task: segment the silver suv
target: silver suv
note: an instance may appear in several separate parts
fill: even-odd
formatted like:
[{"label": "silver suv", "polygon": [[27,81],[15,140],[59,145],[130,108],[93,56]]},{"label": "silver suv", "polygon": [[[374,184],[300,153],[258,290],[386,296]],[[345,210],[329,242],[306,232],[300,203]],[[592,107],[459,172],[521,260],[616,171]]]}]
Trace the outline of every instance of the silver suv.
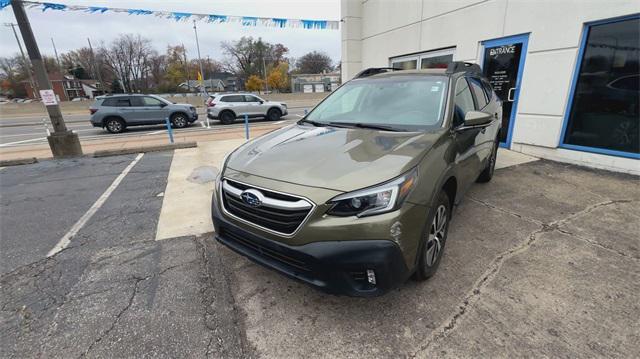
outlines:
[{"label": "silver suv", "polygon": [[90,106],[90,110],[91,116],[90,121],[93,126],[103,128],[112,133],[119,133],[124,131],[127,126],[145,125],[164,124],[167,117],[170,119],[171,123],[174,128],[184,128],[198,119],[198,115],[195,107],[189,104],[175,104],[161,97],[153,95],[131,94],[119,94],[96,97],[96,101]]},{"label": "silver suv", "polygon": [[207,101],[207,115],[209,119],[219,119],[221,123],[226,125],[234,122],[236,118],[242,118],[245,114],[250,118],[262,117],[268,120],[275,121],[288,114],[286,103],[267,101],[252,94],[235,93],[235,94],[212,94]]}]

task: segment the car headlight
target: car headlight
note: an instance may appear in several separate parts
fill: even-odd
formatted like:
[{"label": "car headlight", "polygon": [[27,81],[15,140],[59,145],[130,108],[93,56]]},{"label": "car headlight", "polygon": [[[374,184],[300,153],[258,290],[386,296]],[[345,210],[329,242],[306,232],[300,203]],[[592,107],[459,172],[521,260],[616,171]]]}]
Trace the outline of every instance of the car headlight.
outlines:
[{"label": "car headlight", "polygon": [[339,195],[330,200],[328,204],[332,205],[327,214],[338,216],[354,216],[361,217],[384,213],[396,210],[401,206],[408,195],[417,182],[417,170],[415,168],[410,171],[390,181],[371,187]]}]

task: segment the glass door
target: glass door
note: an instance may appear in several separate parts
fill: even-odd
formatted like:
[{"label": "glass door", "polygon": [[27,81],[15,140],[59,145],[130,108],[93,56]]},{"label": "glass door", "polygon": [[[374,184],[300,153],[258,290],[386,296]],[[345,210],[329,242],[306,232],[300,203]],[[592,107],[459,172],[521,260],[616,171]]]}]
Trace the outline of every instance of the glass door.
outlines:
[{"label": "glass door", "polygon": [[484,48],[483,53],[482,66],[484,75],[490,82],[496,93],[503,103],[503,108],[502,129],[500,133],[500,146],[510,148],[511,140],[513,129],[513,124],[517,110],[517,104],[519,97],[527,46],[528,35],[520,35],[505,38],[486,41],[482,43]]}]

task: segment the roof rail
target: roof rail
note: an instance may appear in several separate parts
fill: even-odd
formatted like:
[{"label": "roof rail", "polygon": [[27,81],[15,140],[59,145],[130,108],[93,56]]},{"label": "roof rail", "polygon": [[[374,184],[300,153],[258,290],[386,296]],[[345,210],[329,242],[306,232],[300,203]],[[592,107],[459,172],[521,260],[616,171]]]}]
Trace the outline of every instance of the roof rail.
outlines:
[{"label": "roof rail", "polygon": [[452,62],[448,64],[446,71],[447,74],[451,74],[459,72],[466,72],[479,74],[483,73],[479,65],[474,63],[464,62],[459,62],[455,61],[457,62]]},{"label": "roof rail", "polygon": [[397,71],[403,70],[399,68],[387,67],[381,67],[379,68],[368,68],[364,70],[363,70],[354,76],[354,79],[362,78],[367,77],[386,72]]}]

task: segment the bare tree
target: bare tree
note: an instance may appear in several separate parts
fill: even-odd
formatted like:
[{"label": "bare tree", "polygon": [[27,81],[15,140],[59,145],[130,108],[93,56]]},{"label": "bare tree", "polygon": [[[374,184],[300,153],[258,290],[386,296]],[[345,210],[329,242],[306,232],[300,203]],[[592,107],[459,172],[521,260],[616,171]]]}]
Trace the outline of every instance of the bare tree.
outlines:
[{"label": "bare tree", "polygon": [[129,92],[136,92],[147,89],[148,83],[147,78],[149,77],[151,68],[151,58],[157,55],[156,51],[152,49],[150,39],[142,38],[140,35],[124,34],[112,42],[108,48],[101,46],[100,53],[109,68],[120,82],[124,91]]}]

